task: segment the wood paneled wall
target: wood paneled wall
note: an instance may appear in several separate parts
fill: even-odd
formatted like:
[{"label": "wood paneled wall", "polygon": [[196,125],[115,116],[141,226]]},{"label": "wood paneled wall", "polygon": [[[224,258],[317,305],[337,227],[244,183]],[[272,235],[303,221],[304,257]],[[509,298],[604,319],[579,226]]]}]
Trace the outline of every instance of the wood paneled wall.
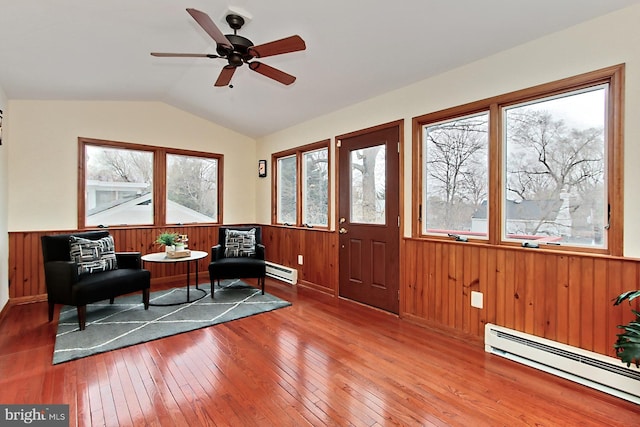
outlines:
[{"label": "wood paneled wall", "polygon": [[[297,269],[300,283],[333,295],[337,294],[337,238],[334,233],[325,231],[297,229],[273,226],[263,226],[263,241],[266,247],[266,258],[270,261]],[[9,297],[15,302],[44,299],[46,292],[40,239],[42,235],[69,233],[70,231],[9,232]],[[189,235],[189,248],[208,252],[218,242],[218,227],[206,226],[172,227],[125,229],[109,228],[118,251],[138,251],[144,254],[164,250],[154,243],[158,234],[165,230]],[[147,263],[144,266],[152,272],[152,282],[182,282],[186,273],[186,264],[169,264]],[[210,258],[208,257],[199,261],[200,280],[208,280],[208,272],[207,268]],[[298,254],[303,255],[303,265],[298,265]]]},{"label": "wood paneled wall", "polygon": [[[46,293],[41,244],[41,236],[45,235],[69,233],[73,231],[43,231],[9,232],[9,299],[16,302],[46,299]],[[110,228],[109,232],[114,238],[116,250],[121,252],[132,251],[137,251],[143,254],[165,250],[155,243],[156,236],[164,231],[176,232],[189,235],[189,249],[205,251],[210,253],[211,247],[217,243],[218,228],[210,226],[193,227],[165,227],[157,228],[153,227],[132,229],[128,228],[124,229]],[[145,268],[151,271],[152,283],[163,282],[185,281],[186,263],[173,264],[146,263]],[[209,256],[197,262],[201,278],[208,278],[208,270]],[[195,271],[192,264],[191,273]]]},{"label": "wood paneled wall", "polygon": [[[492,247],[481,244],[404,239],[401,260],[401,317],[414,322],[454,329],[482,339],[486,322],[496,324],[604,354],[614,355],[613,346],[618,325],[633,319],[630,308],[640,309],[640,303],[614,307],[611,300],[625,290],[639,289],[640,261],[602,256],[533,250],[514,247]],[[336,296],[339,294],[338,273],[338,235],[334,232],[262,225],[267,260],[298,269],[299,284]],[[46,298],[40,241],[41,236],[53,232],[11,232],[9,236],[9,257],[10,299],[17,302]],[[119,251],[155,252],[161,249],[154,243],[156,235],[167,228],[144,228],[140,229],[110,229]],[[217,244],[217,227],[174,227],[167,230],[189,235],[190,248],[209,252],[212,245]],[[146,264],[155,282],[184,281],[185,265]],[[484,309],[471,308],[470,299],[473,290],[483,293]],[[199,263],[201,279],[208,280],[208,257]],[[304,257],[304,265],[298,265],[298,254]]]},{"label": "wood paneled wall", "polygon": [[[485,323],[492,323],[611,356],[616,355],[612,347],[618,332],[617,325],[633,319],[628,303],[618,307],[612,306],[612,299],[624,291],[639,288],[640,263],[636,260],[577,254],[553,253],[520,248],[500,248],[465,243],[424,241],[405,239],[403,263],[404,284],[403,288],[403,316],[422,322],[446,326],[482,337]],[[471,291],[483,292],[484,309],[473,308],[470,303]]]},{"label": "wood paneled wall", "polygon": [[[338,240],[337,233],[320,230],[314,230],[275,226],[263,226],[263,238],[266,248],[266,257],[269,261],[297,269],[299,284],[334,295],[338,295]],[[303,255],[303,265],[298,265],[298,255]]]}]

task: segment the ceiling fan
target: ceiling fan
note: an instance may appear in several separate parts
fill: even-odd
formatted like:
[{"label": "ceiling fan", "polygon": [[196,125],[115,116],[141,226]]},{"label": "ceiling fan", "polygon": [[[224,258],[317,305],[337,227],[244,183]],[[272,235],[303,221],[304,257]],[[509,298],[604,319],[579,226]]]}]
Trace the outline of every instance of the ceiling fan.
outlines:
[{"label": "ceiling fan", "polygon": [[237,68],[246,63],[251,70],[277,81],[285,85],[290,85],[295,81],[296,77],[254,59],[305,50],[306,46],[304,41],[300,36],[296,35],[256,46],[247,38],[237,35],[237,31],[244,25],[245,21],[243,17],[235,14],[226,15],[226,20],[230,27],[234,30],[234,34],[224,35],[206,13],[188,7],[187,11],[204,30],[216,43],[217,54],[165,53],[152,51],[151,55],[157,57],[176,57],[213,58],[222,58],[227,60],[228,64],[223,67],[216,81],[214,86],[231,86],[230,82]]}]

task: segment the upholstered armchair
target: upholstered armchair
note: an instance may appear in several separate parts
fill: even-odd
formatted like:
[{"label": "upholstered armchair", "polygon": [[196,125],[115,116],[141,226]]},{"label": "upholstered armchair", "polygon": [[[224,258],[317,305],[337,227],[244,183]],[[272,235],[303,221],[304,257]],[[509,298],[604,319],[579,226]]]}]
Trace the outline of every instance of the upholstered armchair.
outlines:
[{"label": "upholstered armchair", "polygon": [[218,244],[211,248],[211,261],[208,268],[211,282],[211,295],[214,299],[215,282],[219,285],[220,279],[251,278],[257,278],[263,294],[264,294],[266,272],[265,255],[265,248],[261,241],[261,227],[220,227]]},{"label": "upholstered armchair", "polygon": [[79,329],[84,331],[86,323],[86,305],[108,299],[112,305],[115,297],[133,292],[142,291],[142,301],[146,311],[149,306],[150,272],[141,268],[141,254],[137,252],[115,252],[113,240],[108,231],[89,232],[45,236],[41,238],[48,303],[49,322],[53,320],[55,304],[65,304],[77,307]]}]

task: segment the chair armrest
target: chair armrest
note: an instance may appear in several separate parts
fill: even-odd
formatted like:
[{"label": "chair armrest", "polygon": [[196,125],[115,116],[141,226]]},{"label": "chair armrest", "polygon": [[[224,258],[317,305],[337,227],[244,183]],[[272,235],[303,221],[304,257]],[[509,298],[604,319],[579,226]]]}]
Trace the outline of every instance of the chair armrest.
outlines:
[{"label": "chair armrest", "polygon": [[256,259],[260,259],[265,260],[265,246],[262,244],[256,244],[256,256],[255,254]]},{"label": "chair armrest", "polygon": [[141,252],[116,252],[116,257],[118,268],[127,269],[141,269],[142,267],[141,256]]},{"label": "chair armrest", "polygon": [[222,258],[224,258],[224,254],[222,250],[222,246],[220,244],[213,246],[211,249],[211,260],[213,261],[218,260]]},{"label": "chair armrest", "polygon": [[45,280],[47,290],[50,300],[70,300],[73,286],[78,282],[78,268],[76,263],[71,261],[52,261],[44,264]]}]

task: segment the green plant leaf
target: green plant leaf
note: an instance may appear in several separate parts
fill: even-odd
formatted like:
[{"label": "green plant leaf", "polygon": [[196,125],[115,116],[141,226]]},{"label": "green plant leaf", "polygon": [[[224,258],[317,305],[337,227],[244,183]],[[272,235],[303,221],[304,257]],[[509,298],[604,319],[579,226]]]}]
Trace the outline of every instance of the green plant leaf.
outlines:
[{"label": "green plant leaf", "polygon": [[621,359],[621,361],[625,363],[629,366],[632,362],[638,367],[640,367],[640,344],[630,343],[623,343],[619,344],[615,344],[614,346],[616,350],[617,357]]},{"label": "green plant leaf", "polygon": [[614,299],[614,305],[618,305],[622,303],[623,301],[628,300],[630,304],[634,299],[640,297],[640,290],[636,290],[632,291],[627,291],[619,295],[618,297]]},{"label": "green plant leaf", "polygon": [[163,232],[157,237],[156,242],[158,244],[168,246],[173,246],[175,243],[178,237],[178,233]]},{"label": "green plant leaf", "polygon": [[633,333],[640,336],[640,324],[637,322],[631,322],[626,325],[618,325],[618,328],[623,329],[624,329],[630,333]]},{"label": "green plant leaf", "polygon": [[[617,339],[614,345],[617,357],[629,366],[633,363],[640,368],[640,314],[637,310],[631,309],[632,313],[636,316],[636,320],[630,322],[625,325],[617,325],[618,328],[625,331],[617,335]],[[640,290],[626,291],[614,299],[614,305],[620,305],[624,300],[631,302],[640,296]]]}]

